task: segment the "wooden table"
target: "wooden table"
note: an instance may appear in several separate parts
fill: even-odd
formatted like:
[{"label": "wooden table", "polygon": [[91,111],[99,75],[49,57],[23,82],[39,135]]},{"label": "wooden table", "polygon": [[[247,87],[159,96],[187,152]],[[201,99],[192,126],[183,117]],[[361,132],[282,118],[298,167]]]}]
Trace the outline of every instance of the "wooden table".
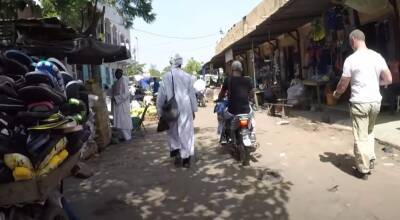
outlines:
[{"label": "wooden table", "polygon": [[317,106],[318,110],[320,110],[322,106],[321,94],[320,89],[321,86],[324,86],[328,83],[325,81],[307,80],[304,80],[303,83],[304,86],[313,87],[317,88],[316,89],[317,95]]},{"label": "wooden table", "polygon": [[258,97],[261,96],[262,96],[263,91],[262,93],[262,91],[257,89],[254,93],[254,98],[255,106],[258,107],[259,107]]}]

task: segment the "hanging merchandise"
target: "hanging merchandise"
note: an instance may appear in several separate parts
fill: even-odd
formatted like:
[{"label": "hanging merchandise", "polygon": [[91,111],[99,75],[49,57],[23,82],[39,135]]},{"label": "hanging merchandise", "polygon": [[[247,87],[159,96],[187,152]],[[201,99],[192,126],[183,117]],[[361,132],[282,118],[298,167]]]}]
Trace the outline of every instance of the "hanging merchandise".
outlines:
[{"label": "hanging merchandise", "polygon": [[25,181],[43,177],[59,167],[71,156],[79,152],[90,135],[90,130],[86,124],[88,116],[88,94],[85,87],[79,81],[75,81],[61,62],[55,58],[51,58],[46,61],[39,61],[18,50],[8,50],[0,54],[0,183],[6,183],[14,181]]},{"label": "hanging merchandise", "polygon": [[315,42],[319,42],[323,40],[325,38],[326,34],[325,29],[321,21],[321,19],[315,19],[312,25],[312,29],[310,34],[310,38]]}]

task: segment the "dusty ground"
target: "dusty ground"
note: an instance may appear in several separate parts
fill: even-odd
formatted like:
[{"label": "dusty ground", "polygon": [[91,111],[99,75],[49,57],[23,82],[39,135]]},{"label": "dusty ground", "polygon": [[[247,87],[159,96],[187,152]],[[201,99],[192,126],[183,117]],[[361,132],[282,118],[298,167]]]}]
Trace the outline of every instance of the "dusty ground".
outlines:
[{"label": "dusty ground", "polygon": [[[257,136],[261,146],[254,156],[251,168],[242,168],[226,150],[222,150],[217,144],[216,123],[211,107],[202,110],[197,114],[196,125],[196,161],[190,170],[175,169],[168,157],[163,134],[158,134],[151,130],[144,137],[138,137],[129,144],[110,147],[97,158],[91,160],[87,163],[96,171],[96,175],[87,180],[69,179],[66,183],[66,194],[77,214],[83,219],[248,219],[311,220],[348,219],[395,220],[400,219],[400,158],[396,153],[390,154],[381,151],[382,145],[376,145],[378,156],[378,165],[368,181],[360,180],[352,176],[352,137],[350,132],[331,129],[323,125],[310,123],[300,119],[290,119],[290,125],[276,125],[280,119],[267,117],[264,112],[257,115]],[[263,172],[270,169],[278,171],[283,177],[283,183],[273,184],[267,179],[261,177]]]}]

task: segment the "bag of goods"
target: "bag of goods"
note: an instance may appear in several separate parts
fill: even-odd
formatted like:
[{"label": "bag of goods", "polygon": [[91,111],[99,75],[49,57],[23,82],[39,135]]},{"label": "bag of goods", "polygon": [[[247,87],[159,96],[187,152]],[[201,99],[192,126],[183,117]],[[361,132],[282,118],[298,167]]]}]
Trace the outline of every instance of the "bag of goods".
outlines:
[{"label": "bag of goods", "polygon": [[287,90],[288,98],[287,96],[288,102],[286,102],[290,105],[299,105],[304,97],[305,95],[305,90],[304,86],[301,81],[297,80],[293,80],[291,84],[291,87]]},{"label": "bag of goods", "polygon": [[131,117],[139,117],[139,119],[144,111],[144,108],[142,107],[138,107],[140,108],[136,108],[132,109],[131,113]]},{"label": "bag of goods", "polygon": [[24,167],[28,169],[33,171],[33,167],[31,162],[28,157],[18,153],[13,153],[9,154],[5,154],[4,157],[4,161],[7,166],[8,167],[12,170],[13,170],[17,167]]}]

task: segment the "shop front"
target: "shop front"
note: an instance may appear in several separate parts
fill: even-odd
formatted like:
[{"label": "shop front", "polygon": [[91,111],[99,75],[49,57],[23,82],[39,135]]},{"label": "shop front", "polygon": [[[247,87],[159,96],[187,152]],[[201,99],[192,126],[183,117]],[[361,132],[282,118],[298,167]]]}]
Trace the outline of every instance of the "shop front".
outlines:
[{"label": "shop front", "polygon": [[[363,30],[366,35],[368,47],[380,53],[387,60],[393,75],[394,85],[387,88],[382,88],[382,93],[384,97],[383,106],[387,106],[394,111],[398,94],[400,49],[398,45],[400,40],[398,20],[398,5],[396,1],[381,0],[375,1],[357,1],[353,0],[341,1],[317,1],[291,0],[282,6],[257,26],[255,30],[231,45],[229,50],[233,50],[234,58],[244,63],[246,73],[253,78],[254,83],[260,94],[259,102],[271,102],[264,96],[273,93],[276,99],[284,100],[288,104],[313,110],[317,110],[326,107],[344,110],[348,109],[349,92],[338,101],[332,98],[332,94],[342,74],[342,69],[345,58],[353,52],[348,40],[349,33],[356,28]],[[218,55],[212,60],[218,60]]]}]

